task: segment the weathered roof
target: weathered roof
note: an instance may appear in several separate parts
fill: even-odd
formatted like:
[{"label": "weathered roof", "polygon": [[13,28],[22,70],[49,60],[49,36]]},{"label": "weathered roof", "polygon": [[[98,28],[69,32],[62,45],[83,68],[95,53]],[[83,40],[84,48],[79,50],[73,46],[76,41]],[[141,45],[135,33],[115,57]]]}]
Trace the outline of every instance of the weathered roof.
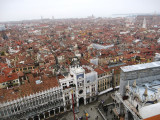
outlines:
[{"label": "weathered roof", "polygon": [[29,80],[25,80],[25,84],[23,84],[19,86],[15,86],[14,88],[4,89],[0,89],[0,102],[7,102],[5,101],[9,100],[7,101],[12,100],[22,97],[27,96],[32,94],[36,94],[34,93],[38,92],[50,89],[50,88],[57,87],[59,86],[58,81],[55,76],[51,77],[45,76],[44,74],[41,78],[41,82],[42,80],[41,84],[36,84],[36,81],[40,79],[39,77],[35,77],[31,74],[29,74],[27,75],[28,79]]},{"label": "weathered roof", "polygon": [[0,83],[5,83],[3,82],[11,81],[17,79],[18,79],[18,74],[16,73],[11,73],[13,74],[5,75],[0,75]]},{"label": "weathered roof", "polygon": [[144,64],[140,64],[127,66],[121,67],[121,70],[124,72],[129,72],[139,70],[151,68],[160,67],[160,61],[156,61],[158,62],[153,62]]}]

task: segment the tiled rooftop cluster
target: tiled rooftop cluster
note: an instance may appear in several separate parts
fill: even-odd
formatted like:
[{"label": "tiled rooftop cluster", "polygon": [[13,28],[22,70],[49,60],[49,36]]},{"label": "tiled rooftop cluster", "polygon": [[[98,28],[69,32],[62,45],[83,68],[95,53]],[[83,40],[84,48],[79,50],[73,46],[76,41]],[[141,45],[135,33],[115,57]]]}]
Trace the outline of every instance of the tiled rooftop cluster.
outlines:
[{"label": "tiled rooftop cluster", "polygon": [[[113,68],[115,74],[119,74],[119,68],[120,66],[137,64],[141,63],[145,63],[153,61],[155,54],[160,52],[160,45],[159,41],[160,35],[160,16],[136,16],[138,17],[124,18],[94,18],[72,19],[60,19],[48,20],[50,19],[40,20],[26,21],[6,23],[1,23],[2,25],[5,24],[6,28],[0,31],[0,49],[1,53],[0,58],[0,101],[4,101],[18,98],[18,97],[27,95],[54,87],[59,86],[59,79],[63,78],[68,71],[72,63],[73,58],[78,58],[81,66],[86,65],[92,67],[98,74],[101,74],[112,71]],[[146,20],[146,28],[142,28],[144,19]],[[86,73],[91,72],[91,70],[84,68]]]}]

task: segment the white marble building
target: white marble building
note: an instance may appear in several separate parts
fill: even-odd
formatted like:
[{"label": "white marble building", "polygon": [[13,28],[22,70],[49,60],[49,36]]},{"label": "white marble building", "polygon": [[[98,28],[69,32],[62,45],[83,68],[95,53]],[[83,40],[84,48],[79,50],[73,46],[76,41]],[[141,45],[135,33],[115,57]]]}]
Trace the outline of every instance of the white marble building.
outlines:
[{"label": "white marble building", "polygon": [[74,67],[70,67],[70,71],[68,75],[68,76],[65,77],[61,79],[59,79],[60,84],[63,88],[63,94],[64,106],[71,105],[72,101],[71,102],[72,98],[71,92],[73,89],[73,95],[75,106],[79,107],[79,104],[84,103],[82,104],[86,104],[88,103],[96,100],[98,94],[97,83],[98,81],[97,76],[97,72],[94,71],[91,67],[85,66],[79,67],[81,66],[76,66]]},{"label": "white marble building", "polygon": [[157,118],[159,117],[160,113],[160,109],[158,109],[160,105],[159,103],[160,99],[160,62],[158,61],[159,62],[155,62],[143,64],[134,65],[121,67],[120,87],[120,88],[119,92],[116,92],[114,96],[115,100],[115,110],[119,115],[119,117],[123,117],[126,120],[142,120],[140,119],[147,120],[158,120]]},{"label": "white marble building", "polygon": [[71,67],[70,66],[70,70],[67,76],[58,76],[58,78],[59,86],[51,88],[47,90],[36,93],[11,101],[7,101],[3,103],[0,103],[0,118],[3,120],[7,120],[12,117],[12,120],[22,119],[31,120],[37,120],[44,119],[50,116],[51,115],[55,115],[72,109],[73,102],[72,101],[72,92],[70,91],[73,91],[73,95],[74,105],[75,107],[79,107],[80,104],[85,104],[85,105],[91,102],[96,100],[98,96],[98,87],[97,89],[98,83],[97,72],[94,71],[91,67],[87,66],[77,66]]}]

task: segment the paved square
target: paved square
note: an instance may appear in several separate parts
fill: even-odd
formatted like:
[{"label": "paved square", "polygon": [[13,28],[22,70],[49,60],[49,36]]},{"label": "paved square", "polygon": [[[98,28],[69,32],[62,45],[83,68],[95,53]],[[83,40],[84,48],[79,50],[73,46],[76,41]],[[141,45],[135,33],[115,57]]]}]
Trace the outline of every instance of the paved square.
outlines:
[{"label": "paved square", "polygon": [[[112,100],[110,96],[111,93],[108,93],[104,94],[98,97],[98,101],[93,102],[86,105],[81,105],[79,108],[79,113],[77,113],[75,114],[76,120],[79,120],[77,119],[83,116],[83,119],[80,120],[86,120],[84,110],[88,110],[86,111],[88,112],[90,117],[87,119],[90,120],[104,120],[98,110],[99,109],[97,109],[100,102],[104,101],[104,104],[108,104],[108,103],[112,102]],[[47,120],[74,120],[73,112],[72,111],[68,111],[68,112],[61,114],[57,116],[52,117],[54,118],[50,118]],[[107,114],[108,118],[113,118],[111,117],[110,117],[109,113],[108,116]],[[104,111],[103,110],[103,115],[104,113],[106,118],[106,115]],[[77,108],[78,107],[74,108],[77,109]],[[97,118],[98,115],[98,119]]]}]

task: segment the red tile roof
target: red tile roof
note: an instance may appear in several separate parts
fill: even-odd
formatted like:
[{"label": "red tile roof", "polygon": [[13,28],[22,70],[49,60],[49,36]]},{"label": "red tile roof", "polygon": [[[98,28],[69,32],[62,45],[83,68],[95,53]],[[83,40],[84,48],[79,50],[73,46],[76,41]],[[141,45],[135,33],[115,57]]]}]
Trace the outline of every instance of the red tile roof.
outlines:
[{"label": "red tile roof", "polygon": [[97,68],[95,69],[94,69],[98,74],[99,75],[104,73],[106,72],[101,69]]},{"label": "red tile roof", "polygon": [[5,75],[0,75],[0,83],[1,83],[13,80],[18,79],[18,74],[16,73],[11,73],[13,74]]},{"label": "red tile roof", "polygon": [[[56,78],[57,77],[50,77],[43,75],[42,75],[41,79],[39,76],[35,77],[31,74],[27,75],[29,80],[25,80],[25,84],[21,85],[22,86],[17,86],[13,88],[7,89],[0,89],[0,96],[4,96],[2,97],[4,98],[0,97],[0,102],[7,101],[7,100],[11,100],[26,96],[32,94],[36,93],[37,92],[43,91],[54,87],[58,87],[59,86],[58,81]],[[36,80],[40,80],[43,82],[39,84],[36,84]],[[15,90],[16,89],[19,91],[15,92]]]},{"label": "red tile roof", "polygon": [[160,120],[160,114],[158,115],[144,119],[145,120]]}]

